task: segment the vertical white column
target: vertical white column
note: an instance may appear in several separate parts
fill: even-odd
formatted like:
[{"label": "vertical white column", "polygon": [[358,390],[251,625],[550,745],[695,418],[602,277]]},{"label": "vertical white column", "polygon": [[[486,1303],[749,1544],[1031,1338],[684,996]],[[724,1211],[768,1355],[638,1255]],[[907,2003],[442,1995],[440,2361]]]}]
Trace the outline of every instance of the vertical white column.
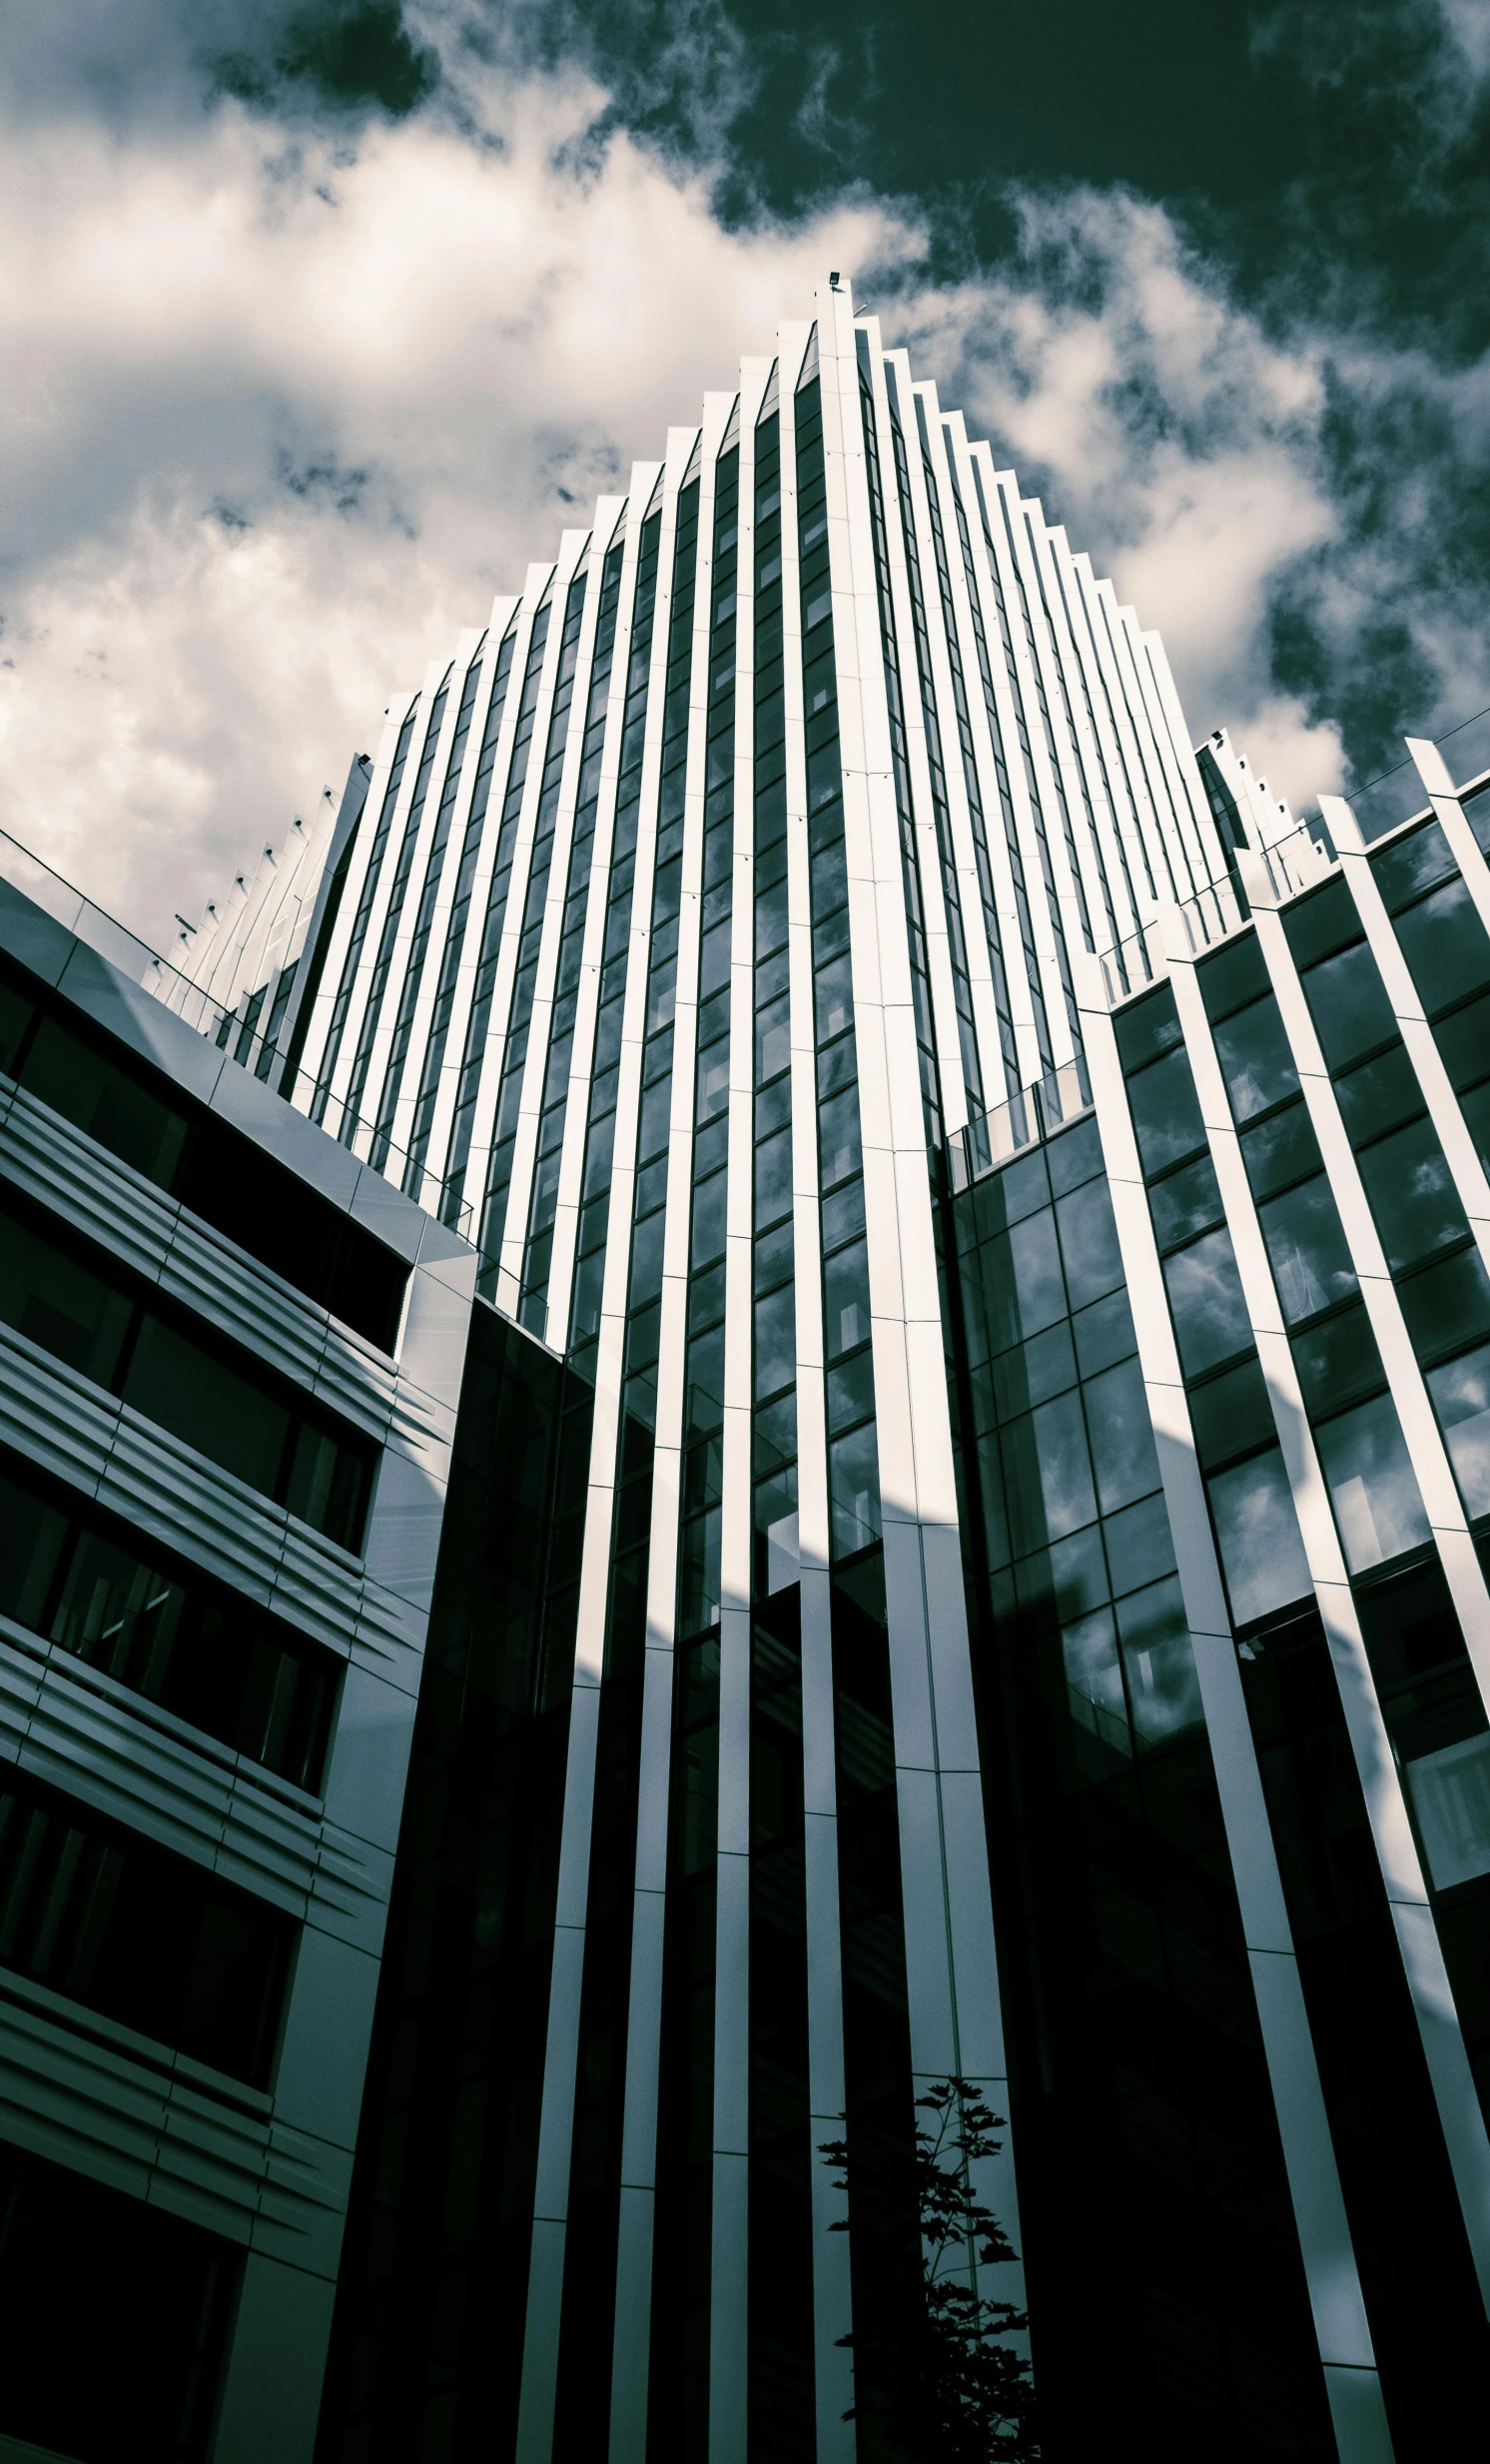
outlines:
[{"label": "vertical white column", "polygon": [[[1490,2308],[1490,2149],[1393,1756],[1372,1681],[1346,1570],[1300,1402],[1280,1419],[1280,1438],[1287,1423],[1306,1548],[1319,1551],[1315,1587],[1338,1678],[1343,1709],[1481,2290]],[[1462,1508],[1276,905],[1261,863],[1244,855],[1242,864],[1257,932],[1403,1437],[1476,1672],[1485,1686],[1484,1583],[1465,1529]],[[1249,1218],[1252,1204],[1243,1177],[1235,1198],[1241,1220]],[[1274,1365],[1280,1381],[1292,1373],[1279,1355]]]},{"label": "vertical white column", "polygon": [[[834,617],[838,655],[844,804],[890,1662],[912,2065],[918,2090],[958,2072],[1007,2113],[1008,2095],[954,1477],[950,1418],[899,840],[880,652],[867,473],[850,303],[842,292],[817,292]],[[986,2190],[1017,2246],[1019,2232],[1011,2135]],[[996,2280],[1012,2300],[1021,2298],[1022,2268],[1006,2264]]]},{"label": "vertical white column", "polygon": [[[611,2464],[639,2464],[645,2454],[649,2395],[657,2127],[664,1959],[690,1220],[703,833],[703,717],[706,707],[715,458],[734,397],[715,393],[705,397],[691,662],[681,898],[651,1521],[623,2119],[609,2453]],[[643,837],[653,849],[669,643],[672,566],[677,496],[699,433],[691,430],[671,432],[650,682],[641,808]],[[635,987],[636,1078],[639,1085],[647,970],[633,957],[626,998],[628,1035]],[[631,1191],[628,1185],[619,1281],[622,1342],[629,1253]],[[614,1184],[606,1273],[608,1291],[617,1238]],[[640,916],[641,868],[638,864],[635,919]],[[650,917],[650,858],[646,893]]]},{"label": "vertical white column", "polygon": [[1093,1093],[1179,1578],[1314,2324],[1342,2464],[1386,2464],[1392,2450],[1292,1940],[1195,1450],[1184,1388],[1114,1031],[1096,961],[1081,953],[1075,965]]}]

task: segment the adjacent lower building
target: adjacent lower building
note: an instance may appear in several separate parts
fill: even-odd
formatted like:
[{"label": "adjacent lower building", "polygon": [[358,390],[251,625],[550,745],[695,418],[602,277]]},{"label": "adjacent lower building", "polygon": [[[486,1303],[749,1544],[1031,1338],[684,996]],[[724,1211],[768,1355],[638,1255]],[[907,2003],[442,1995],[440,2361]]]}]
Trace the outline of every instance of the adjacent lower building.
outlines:
[{"label": "adjacent lower building", "polygon": [[[151,2454],[358,2464],[494,2457],[518,2464],[899,2464],[924,2268],[913,2165],[918,2097],[961,2080],[1008,2120],[978,2182],[1020,2256],[968,2266],[984,2293],[1027,2305],[1044,2455],[1414,2464],[1461,2451],[1482,2402],[1490,2246],[1490,742],[1423,744],[1385,789],[1299,825],[1221,732],[1192,748],[1161,648],[832,278],[766,352],[388,710],[341,799],[158,959],[116,968],[18,899],[6,903],[5,1323],[7,1805],[0,1849],[1,2150],[10,2173],[0,2269],[33,2360],[0,2391],[0,2451],[94,2460],[165,2386]],[[111,2412],[47,2358],[84,2247],[128,2394]]]}]

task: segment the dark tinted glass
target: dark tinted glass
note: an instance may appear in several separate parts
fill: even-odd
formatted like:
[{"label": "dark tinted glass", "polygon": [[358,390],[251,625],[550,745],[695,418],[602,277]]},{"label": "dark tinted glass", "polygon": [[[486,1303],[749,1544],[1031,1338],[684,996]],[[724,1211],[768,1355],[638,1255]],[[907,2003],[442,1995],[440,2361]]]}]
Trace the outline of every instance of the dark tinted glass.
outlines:
[{"label": "dark tinted glass", "polygon": [[1163,1269],[1182,1367],[1187,1378],[1194,1376],[1252,1345],[1253,1341],[1229,1232],[1223,1227],[1165,1258]]},{"label": "dark tinted glass", "polygon": [[1139,1152],[1145,1174],[1152,1176],[1205,1144],[1204,1130],[1186,1054],[1179,1048],[1127,1079],[1127,1091]]},{"label": "dark tinted glass", "polygon": [[1372,873],[1389,916],[1456,870],[1447,842],[1437,821],[1427,821],[1372,857]]},{"label": "dark tinted glass", "polygon": [[1337,1209],[1326,1175],[1320,1174],[1262,1205],[1260,1220],[1286,1324],[1291,1326],[1352,1295],[1358,1287]]},{"label": "dark tinted glass", "polygon": [[1476,1249],[1469,1248],[1423,1271],[1405,1278],[1398,1288],[1405,1321],[1419,1359],[1427,1359],[1490,1331],[1490,1278]]},{"label": "dark tinted glass", "polygon": [[79,1374],[108,1388],[113,1382],[131,1325],[132,1301],[71,1252],[55,1248],[28,1223],[5,1211],[0,1214],[0,1314],[17,1331]]},{"label": "dark tinted glass", "polygon": [[1113,1208],[1105,1180],[1095,1179],[1057,1200],[1055,1210],[1071,1308],[1077,1310],[1115,1290],[1123,1280]]},{"label": "dark tinted glass", "polygon": [[1389,1264],[1394,1272],[1467,1235],[1468,1227],[1432,1122],[1424,1118],[1365,1149],[1358,1158],[1362,1177]]},{"label": "dark tinted glass", "polygon": [[207,1355],[176,1328],[146,1314],[123,1387],[124,1401],[256,1489],[272,1494],[278,1484],[290,1426],[290,1413],[283,1402],[257,1388],[248,1378]]},{"label": "dark tinted glass", "polygon": [[[0,2313],[5,2319],[4,2427],[10,2438],[27,2442],[27,2450],[100,2464],[122,2456],[121,2424],[128,2424],[128,2449],[156,2464],[199,2464],[208,2451],[226,2333],[242,2261],[238,2249],[144,2199],[0,2143]],[[87,2364],[79,2361],[79,2324],[87,2320]]]},{"label": "dark tinted glass", "polygon": [[1481,996],[1436,1022],[1433,1033],[1452,1083],[1458,1091],[1475,1084],[1490,1073],[1490,996]]},{"label": "dark tinted glass", "polygon": [[35,1017],[35,1003],[18,983],[0,975],[0,1073],[14,1077],[19,1053]]},{"label": "dark tinted glass", "polygon": [[1130,1070],[1181,1041],[1181,1033],[1171,987],[1165,982],[1147,995],[1117,1011],[1114,1022],[1119,1053],[1125,1070]]},{"label": "dark tinted glass", "polygon": [[1490,853],[1490,787],[1481,787],[1475,794],[1463,799],[1463,810],[1478,844],[1484,852]]},{"label": "dark tinted glass", "polygon": [[1384,1384],[1379,1354],[1364,1306],[1358,1304],[1292,1340],[1291,1348],[1306,1410],[1312,1420],[1322,1418]]},{"label": "dark tinted glass", "polygon": [[1299,1103],[1246,1131],[1240,1141],[1243,1160],[1253,1195],[1259,1199],[1321,1168],[1322,1161],[1306,1105]]},{"label": "dark tinted glass", "polygon": [[1370,869],[1389,913],[1393,913],[1456,870],[1448,843],[1436,819],[1411,832],[1370,858]]},{"label": "dark tinted glass", "polygon": [[1405,1047],[1398,1043],[1336,1081],[1336,1091],[1347,1133],[1356,1146],[1421,1113],[1425,1108],[1420,1084]]},{"label": "dark tinted glass", "polygon": [[185,1109],[170,1103],[55,1016],[42,1016],[25,1062],[22,1081],[27,1090],[145,1176],[167,1190],[171,1188],[188,1137]]},{"label": "dark tinted glass", "polygon": [[1214,1168],[1208,1154],[1153,1184],[1149,1192],[1149,1204],[1156,1238],[1161,1249],[1178,1245],[1197,1232],[1223,1220],[1224,1214]]},{"label": "dark tinted glass", "polygon": [[265,1495],[272,1497],[341,1545],[357,1549],[364,1530],[373,1456],[370,1442],[327,1419],[232,1346],[198,1335],[195,1324],[147,1308],[127,1270],[42,1212],[21,1201],[0,1205],[0,1318],[59,1359]]},{"label": "dark tinted glass", "polygon": [[1296,965],[1301,969],[1361,934],[1359,917],[1344,880],[1337,876],[1333,881],[1281,910],[1284,931]]},{"label": "dark tinted glass", "polygon": [[205,1869],[110,1824],[90,1809],[11,1772],[0,1786],[0,1962],[140,2033],[257,2087],[268,2085],[295,1925],[280,1912],[227,1888]]},{"label": "dark tinted glass", "polygon": [[1141,1372],[1134,1357],[1089,1381],[1083,1391],[1099,1504],[1103,1514],[1111,1514],[1159,1487],[1159,1471]]},{"label": "dark tinted glass", "polygon": [[54,994],[0,965],[0,1064],[31,1093],[331,1313],[387,1352],[396,1338],[408,1268],[394,1253],[230,1125],[210,1113]]},{"label": "dark tinted glass", "polygon": [[1046,1152],[1052,1187],[1058,1196],[1080,1186],[1103,1170],[1101,1141],[1096,1118],[1088,1118],[1053,1138],[1047,1146]]},{"label": "dark tinted glass", "polygon": [[1207,1015],[1213,1023],[1270,988],[1265,961],[1254,930],[1243,932],[1214,955],[1201,961],[1195,970]]},{"label": "dark tinted glass", "polygon": [[1192,1389],[1188,1400],[1197,1453],[1203,1469],[1210,1470],[1275,1440],[1275,1428],[1266,1386],[1259,1362],[1255,1357]]},{"label": "dark tinted glass", "polygon": [[1268,994],[1214,1027],[1214,1040],[1233,1113],[1240,1124],[1298,1091],[1298,1077],[1275,1000]]},{"label": "dark tinted glass", "polygon": [[1490,941],[1466,884],[1458,876],[1396,919],[1397,935],[1421,1001],[1430,1014],[1473,991],[1481,990],[1490,978]]},{"label": "dark tinted glass", "polygon": [[1397,1034],[1396,1023],[1369,948],[1363,940],[1321,963],[1301,978],[1327,1064],[1333,1073]]}]

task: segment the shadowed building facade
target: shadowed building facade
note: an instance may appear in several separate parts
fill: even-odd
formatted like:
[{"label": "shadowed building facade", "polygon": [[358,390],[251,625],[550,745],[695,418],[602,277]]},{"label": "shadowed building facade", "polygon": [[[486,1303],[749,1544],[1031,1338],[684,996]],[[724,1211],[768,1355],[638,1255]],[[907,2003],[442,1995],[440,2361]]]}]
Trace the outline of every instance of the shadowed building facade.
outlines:
[{"label": "shadowed building facade", "polygon": [[[912,2169],[915,2098],[955,2074],[1010,2120],[979,2184],[1022,2256],[981,2271],[985,2292],[1028,2303],[1047,2454],[1084,2459],[1128,2421],[1150,2457],[1425,2459],[1448,2452],[1482,2375],[1490,2268],[1490,869],[1474,745],[1414,748],[1413,790],[1297,826],[1220,733],[1192,752],[1162,650],[834,280],[740,377],[389,709],[341,802],[152,968],[174,1068],[204,1067],[319,1187],[380,1193],[406,1254],[445,1261],[437,1455],[421,1521],[368,1464],[369,1532],[415,1550],[418,1644],[379,1791],[375,1992],[345,2061],[357,2138],[278,2454],[349,2464],[417,2457],[886,2464],[922,2274]],[[231,2250],[191,2455],[235,2456],[232,2396],[275,2351],[247,2338]],[[15,1239],[66,1248],[63,1198],[29,1183]],[[255,2081],[273,2104],[294,2042],[270,1993]],[[5,1647],[70,1649],[50,1591]],[[0,2121],[8,2142],[100,2181],[103,2164]],[[319,1714],[335,1770],[348,1716],[333,1685]],[[60,1099],[18,1062],[17,1119]],[[394,1319],[376,1375],[415,1375]],[[225,1209],[203,1170],[176,1206]],[[846,2139],[847,2187],[819,2152]]]}]

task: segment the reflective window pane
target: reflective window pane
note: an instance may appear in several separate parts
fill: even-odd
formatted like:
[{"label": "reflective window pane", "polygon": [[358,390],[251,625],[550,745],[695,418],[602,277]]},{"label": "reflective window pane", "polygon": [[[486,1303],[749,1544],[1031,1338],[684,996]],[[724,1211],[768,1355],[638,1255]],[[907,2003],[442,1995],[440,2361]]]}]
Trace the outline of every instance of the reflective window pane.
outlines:
[{"label": "reflective window pane", "polygon": [[1490,1343],[1427,1374],[1427,1384],[1440,1422],[1467,1514],[1473,1517],[1490,1512]]},{"label": "reflective window pane", "polygon": [[1127,1080],[1127,1092],[1141,1161],[1146,1175],[1156,1174],[1205,1144],[1203,1125],[1186,1054],[1178,1048]]},{"label": "reflective window pane", "polygon": [[872,1422],[833,1444],[829,1451],[830,1508],[834,1556],[848,1555],[880,1538],[880,1502],[876,1430]]},{"label": "reflective window pane", "polygon": [[1468,1228],[1446,1161],[1431,1122],[1424,1118],[1367,1148],[1358,1158],[1362,1177],[1390,1268],[1396,1271],[1467,1235]]},{"label": "reflective window pane", "polygon": [[1397,935],[1419,996],[1430,1013],[1485,985],[1490,978],[1490,942],[1467,885],[1457,876],[1396,919]]},{"label": "reflective window pane", "polygon": [[869,1339],[870,1323],[866,1248],[862,1240],[832,1255],[826,1262],[824,1273],[825,1305],[825,1337],[828,1359],[833,1360]]},{"label": "reflective window pane", "polygon": [[1108,1515],[1156,1489],[1160,1477],[1140,1365],[1134,1357],[1087,1384],[1084,1395],[1099,1501],[1103,1512]]},{"label": "reflective window pane", "polygon": [[1027,1418],[1010,1425],[1004,1435],[1003,1452],[1016,1555],[1023,1555],[1095,1521],[1097,1514],[1085,1425],[1078,1393],[1073,1392],[1046,1405]]},{"label": "reflective window pane", "polygon": [[1344,1233],[1327,1178],[1322,1173],[1262,1206],[1259,1216],[1286,1323],[1293,1326],[1357,1290]]},{"label": "reflective window pane", "polygon": [[1490,1731],[1484,1731],[1407,1762],[1403,1772],[1432,1882],[1439,1891],[1490,1873]]},{"label": "reflective window pane", "polygon": [[1309,1571],[1280,1448],[1275,1447],[1209,1479],[1206,1483],[1233,1622],[1242,1627],[1307,1595],[1311,1589]]},{"label": "reflective window pane", "polygon": [[1364,1305],[1357,1305],[1292,1339],[1291,1348],[1306,1410],[1312,1419],[1332,1412],[1385,1382],[1378,1350]]},{"label": "reflective window pane", "polygon": [[1406,1326],[1420,1361],[1448,1349],[1459,1349],[1478,1334],[1490,1334],[1490,1278],[1476,1248],[1469,1248],[1403,1280],[1398,1289]]},{"label": "reflective window pane", "polygon": [[1346,1131],[1354,1145],[1358,1147],[1404,1121],[1420,1115],[1425,1108],[1420,1083],[1404,1046],[1399,1043],[1337,1080],[1335,1089]]},{"label": "reflective window pane", "polygon": [[1150,1212],[1159,1248],[1172,1247],[1225,1218],[1214,1169],[1208,1154],[1153,1184],[1149,1192]]},{"label": "reflective window pane", "polygon": [[1411,832],[1370,858],[1370,870],[1390,914],[1424,891],[1456,871],[1454,860],[1440,825],[1436,819]]},{"label": "reflective window pane", "polygon": [[1210,1469],[1267,1442],[1274,1436],[1274,1423],[1266,1383],[1256,1355],[1193,1389],[1188,1399],[1197,1454],[1203,1468]]},{"label": "reflective window pane", "polygon": [[1240,1124],[1298,1091],[1298,1077],[1276,1001],[1269,994],[1214,1027],[1214,1038],[1233,1113]]},{"label": "reflective window pane", "polygon": [[1352,1573],[1364,1571],[1428,1540],[1429,1526],[1390,1395],[1381,1395],[1322,1425],[1316,1433],[1320,1458],[1332,1501],[1348,1568]]},{"label": "reflective window pane", "polygon": [[1068,1312],[1053,1213],[1048,1208],[1020,1222],[985,1246],[984,1267],[992,1348],[999,1352],[1063,1319]]},{"label": "reflective window pane", "polygon": [[1322,1161],[1306,1105],[1300,1102],[1247,1131],[1240,1140],[1243,1160],[1253,1195],[1259,1199],[1321,1168]]},{"label": "reflective window pane", "polygon": [[1118,1601],[1117,1614],[1132,1725],[1140,1746],[1158,1746],[1204,1722],[1192,1647],[1177,1579],[1170,1577]]},{"label": "reflective window pane", "polygon": [[1196,970],[1206,1014],[1214,1022],[1270,989],[1266,965],[1254,929],[1237,935],[1214,955],[1200,960]]},{"label": "reflective window pane", "polygon": [[1075,1311],[1117,1289],[1123,1280],[1115,1219],[1106,1180],[1094,1179],[1057,1201],[1055,1210],[1071,1305]]},{"label": "reflective window pane", "polygon": [[1106,1606],[1062,1629],[1062,1647],[1071,1716],[1078,1725],[1125,1758],[1132,1753],[1114,1615]]},{"label": "reflective window pane", "polygon": [[1335,1072],[1396,1034],[1396,1022],[1369,948],[1363,940],[1329,958],[1303,976],[1302,983],[1327,1064]]},{"label": "reflective window pane", "polygon": [[1466,1004],[1435,1023],[1433,1033],[1452,1083],[1457,1091],[1476,1084],[1490,1073],[1490,994]]},{"label": "reflective window pane", "polygon": [[1252,1336],[1229,1232],[1223,1227],[1165,1259],[1163,1269],[1182,1367],[1187,1376],[1195,1376],[1251,1345]]}]

